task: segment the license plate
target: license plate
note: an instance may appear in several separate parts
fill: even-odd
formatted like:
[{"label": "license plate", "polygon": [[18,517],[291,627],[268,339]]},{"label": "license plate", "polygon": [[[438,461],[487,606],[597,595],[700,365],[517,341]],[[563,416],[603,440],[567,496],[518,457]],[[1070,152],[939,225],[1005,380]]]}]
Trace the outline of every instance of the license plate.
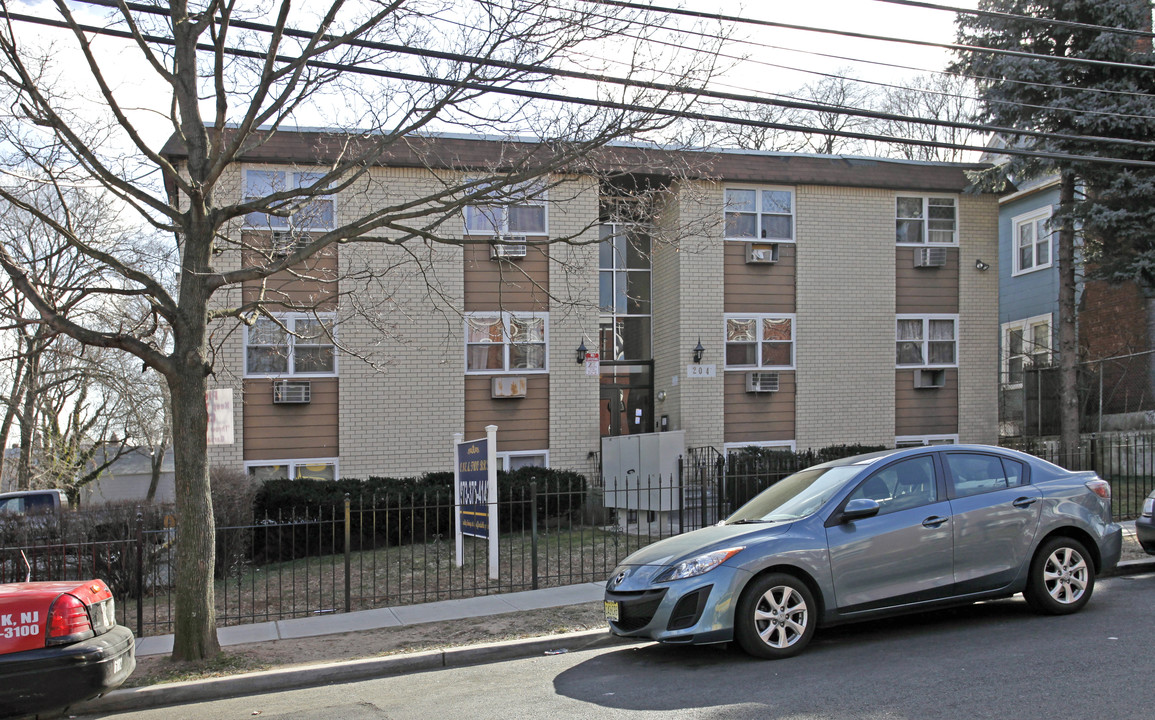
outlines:
[{"label": "license plate", "polygon": [[618,602],[614,601],[604,601],[604,611],[606,620],[616,622],[620,620],[620,607]]}]

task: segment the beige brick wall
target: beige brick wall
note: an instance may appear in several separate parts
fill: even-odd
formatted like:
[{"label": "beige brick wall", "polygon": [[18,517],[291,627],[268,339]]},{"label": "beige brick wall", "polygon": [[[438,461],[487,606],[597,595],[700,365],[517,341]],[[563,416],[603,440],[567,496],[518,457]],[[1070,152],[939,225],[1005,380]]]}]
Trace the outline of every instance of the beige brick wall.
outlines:
[{"label": "beige brick wall", "polygon": [[[960,227],[959,434],[961,442],[998,444],[998,401],[997,397],[999,328],[998,321],[998,205],[996,196],[962,195],[960,199]],[[981,272],[974,265],[980,259],[991,267]]]},{"label": "beige brick wall", "polygon": [[[210,360],[214,374],[209,379],[210,388],[227,388],[232,390],[234,435],[234,443],[226,445],[213,445],[208,448],[209,467],[234,469],[239,470],[243,468],[243,328],[234,319],[215,320],[209,327]],[[239,167],[233,166],[224,173],[218,186],[218,192],[229,197],[241,197],[241,172]],[[211,302],[214,308],[225,308],[236,307],[241,301],[240,286],[219,289],[214,295]],[[223,245],[223,252],[216,257],[214,265],[218,271],[228,271],[240,268],[240,251]],[[235,221],[227,234],[232,237],[239,237],[240,221]]]},{"label": "beige brick wall", "polygon": [[797,209],[796,446],[800,450],[850,442],[889,444],[894,442],[895,294],[894,192],[865,189],[797,186]]}]

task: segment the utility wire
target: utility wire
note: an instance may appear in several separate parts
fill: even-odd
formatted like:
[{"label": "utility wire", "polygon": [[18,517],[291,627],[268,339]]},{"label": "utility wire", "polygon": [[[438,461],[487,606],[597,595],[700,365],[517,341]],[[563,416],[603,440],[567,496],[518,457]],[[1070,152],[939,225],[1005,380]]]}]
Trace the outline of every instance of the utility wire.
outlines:
[{"label": "utility wire", "polygon": [[794,24],[715,13],[631,2],[624,0],[583,0],[583,2],[658,13],[679,15],[714,20],[849,37],[894,43],[898,43],[966,52],[978,52],[1054,62],[1079,64],[1150,71],[1155,70],[1155,66],[1075,57],[1058,57],[1020,51],[952,43],[945,43],[877,35]]},{"label": "utility wire", "polygon": [[[1046,18],[996,11],[961,8],[916,0],[874,0],[880,2],[904,6],[947,11],[962,15],[1028,22],[1038,24],[1084,30],[1107,32],[1116,34],[1150,38],[1155,37],[1153,32],[1136,29],[1099,25],[1052,18]],[[1108,0],[1099,0],[1103,2]]]},{"label": "utility wire", "polygon": [[[1074,135],[950,120],[927,118],[813,102],[793,100],[779,100],[650,81],[639,81],[628,78],[556,68],[545,69],[536,65],[368,40],[350,40],[348,45],[365,49],[396,53],[535,74],[616,85],[625,88],[640,89],[758,105],[766,105],[810,112],[828,113],[903,123],[909,123],[1012,136],[1067,140],[1078,142],[1094,142],[1137,147],[1155,147],[1155,142],[1097,136]],[[229,24],[236,28],[272,34],[279,29],[264,23],[234,20]],[[144,13],[164,15],[164,10],[137,3],[125,3],[125,7]],[[288,37],[310,39],[317,33],[282,27],[281,32]],[[81,0],[93,4],[104,4],[115,0]],[[96,28],[85,27],[86,31],[99,32]],[[321,39],[326,41],[334,38],[326,34]]]},{"label": "utility wire", "polygon": [[[466,90],[596,108],[649,114],[680,119],[687,119],[793,132],[816,134],[896,144],[1011,155],[1063,161],[1080,161],[1134,167],[1155,168],[1155,161],[1085,155],[1052,151],[1026,150],[1014,147],[993,148],[962,143],[895,137],[877,134],[820,128],[745,118],[739,118],[617,101],[592,99],[563,94],[495,86],[482,82],[464,81],[365,67],[354,68],[345,63],[306,60],[305,65],[311,68],[379,77],[409,82],[449,87],[459,91]],[[221,52],[229,56],[263,60],[269,56],[267,52],[198,44],[196,49],[206,52]],[[70,23],[8,12],[7,17],[18,22],[26,22],[51,27],[74,29]],[[131,32],[77,24],[76,29],[86,32],[131,40],[137,39]],[[175,41],[165,37],[142,35],[144,41],[161,45],[175,46]],[[300,62],[298,57],[275,55],[273,60],[284,63]]]}]

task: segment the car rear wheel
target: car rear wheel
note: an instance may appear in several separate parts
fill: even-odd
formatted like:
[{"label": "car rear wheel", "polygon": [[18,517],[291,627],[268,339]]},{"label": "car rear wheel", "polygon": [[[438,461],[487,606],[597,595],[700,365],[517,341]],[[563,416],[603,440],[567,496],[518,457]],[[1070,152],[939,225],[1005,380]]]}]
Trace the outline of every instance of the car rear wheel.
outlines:
[{"label": "car rear wheel", "polygon": [[815,602],[811,593],[805,584],[793,576],[776,573],[757,578],[745,589],[738,603],[735,632],[738,644],[750,655],[767,659],[779,659],[796,655],[804,649],[813,636],[817,619]]},{"label": "car rear wheel", "polygon": [[1095,579],[1095,570],[1089,554],[1082,544],[1070,538],[1056,537],[1043,544],[1037,551],[1032,561],[1027,587],[1024,596],[1033,609],[1042,613],[1056,615],[1078,612],[1089,600],[1093,591]]}]

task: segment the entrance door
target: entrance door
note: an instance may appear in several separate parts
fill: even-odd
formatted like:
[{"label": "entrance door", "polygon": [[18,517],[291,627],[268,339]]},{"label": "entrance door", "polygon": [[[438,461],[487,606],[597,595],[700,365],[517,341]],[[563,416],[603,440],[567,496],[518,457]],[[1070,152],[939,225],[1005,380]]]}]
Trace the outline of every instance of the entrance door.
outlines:
[{"label": "entrance door", "polygon": [[652,363],[618,364],[601,362],[600,414],[601,436],[608,437],[654,432],[653,407]]}]

